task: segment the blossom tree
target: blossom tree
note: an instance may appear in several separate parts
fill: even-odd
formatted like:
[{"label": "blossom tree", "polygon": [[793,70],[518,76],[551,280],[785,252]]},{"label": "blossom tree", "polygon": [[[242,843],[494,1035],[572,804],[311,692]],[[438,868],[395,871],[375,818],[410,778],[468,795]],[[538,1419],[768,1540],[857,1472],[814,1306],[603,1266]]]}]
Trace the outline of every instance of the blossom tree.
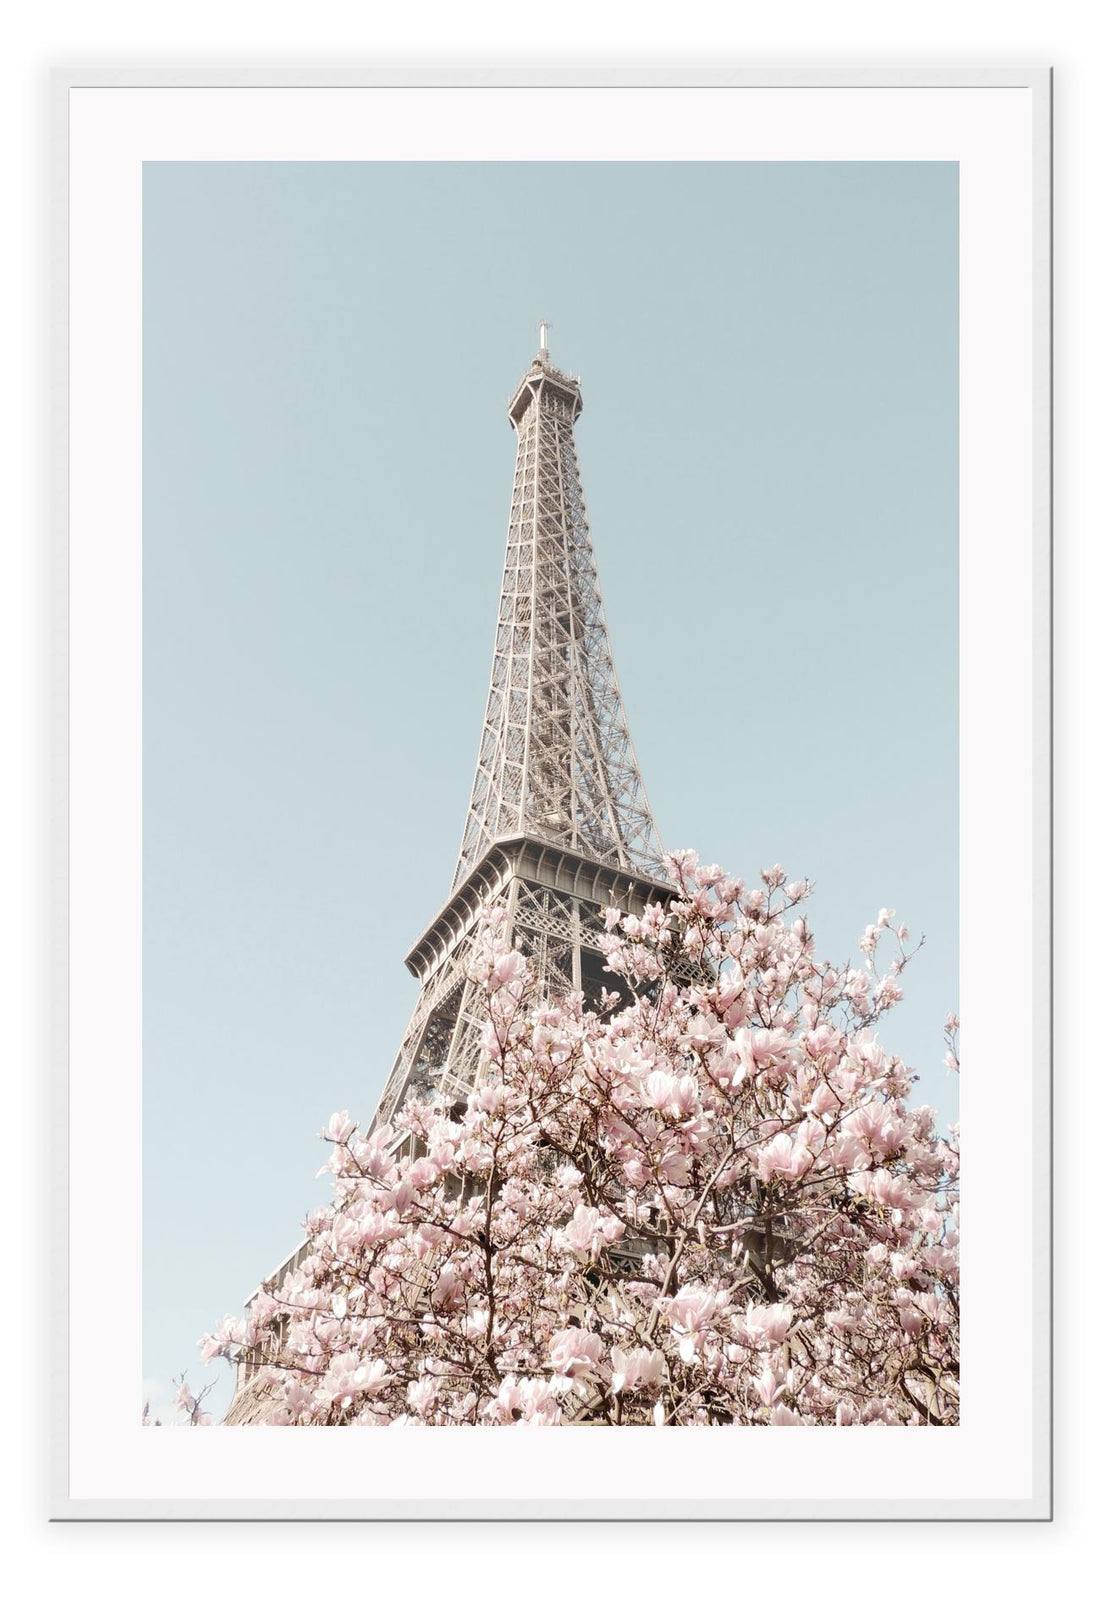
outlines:
[{"label": "blossom tree", "polygon": [[[932,1109],[908,1106],[912,1072],[878,1042],[879,1021],[901,997],[900,979],[916,948],[888,909],[864,932],[858,969],[819,962],[802,908],[810,887],[772,867],[757,890],[681,852],[666,860],[677,898],[637,916],[606,911],[606,965],[631,986],[632,1000],[536,1000],[526,958],[506,945],[502,912],[486,914],[475,969],[486,1006],[482,1073],[469,1094],[408,1102],[393,1124],[364,1135],[344,1113],[329,1122],[334,1200],[308,1217],[305,1242],[289,1273],[202,1341],[204,1360],[221,1355],[244,1366],[246,1420],[282,1424],[948,1424],[958,1421],[958,1137],[941,1138]],[[876,962],[887,935],[895,955],[887,970]],[[955,1061],[955,1018],[949,1020],[949,1062]]]},{"label": "blossom tree", "polygon": [[[204,1403],[214,1387],[211,1383],[195,1393],[187,1382],[185,1374],[181,1373],[172,1380],[176,1392],[171,1403],[171,1409],[175,1414],[175,1424],[189,1426],[210,1426],[215,1420],[204,1408]],[[147,1399],[143,1406],[141,1419],[143,1426],[162,1426],[161,1416],[153,1416],[150,1403]]]}]

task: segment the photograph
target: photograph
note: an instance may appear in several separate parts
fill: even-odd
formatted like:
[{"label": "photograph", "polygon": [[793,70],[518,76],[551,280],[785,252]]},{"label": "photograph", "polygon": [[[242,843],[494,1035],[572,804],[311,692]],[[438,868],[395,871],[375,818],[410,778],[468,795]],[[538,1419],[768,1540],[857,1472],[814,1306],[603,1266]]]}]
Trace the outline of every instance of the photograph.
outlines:
[{"label": "photograph", "polygon": [[960,1351],[960,339],[960,173],[958,160],[225,160],[144,160],[141,175],[141,1370],[132,1413],[151,1442],[167,1427],[897,1428],[919,1443],[967,1422],[966,1351]]}]

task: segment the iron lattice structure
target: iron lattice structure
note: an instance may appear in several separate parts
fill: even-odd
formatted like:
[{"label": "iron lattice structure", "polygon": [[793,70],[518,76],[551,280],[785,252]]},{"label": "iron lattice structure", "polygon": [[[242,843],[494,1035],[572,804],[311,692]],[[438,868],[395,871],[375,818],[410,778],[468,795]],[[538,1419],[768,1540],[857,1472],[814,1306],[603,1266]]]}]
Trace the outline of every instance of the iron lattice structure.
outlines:
[{"label": "iron lattice structure", "polygon": [[[543,324],[538,352],[509,403],[509,417],[518,437],[504,573],[485,720],[458,862],[448,900],[406,956],[407,965],[421,983],[418,999],[371,1127],[394,1120],[408,1095],[461,1097],[475,1083],[482,1055],[483,995],[467,974],[483,907],[502,908],[511,940],[533,962],[536,990],[546,997],[580,989],[590,1001],[623,984],[609,977],[599,944],[604,906],[640,913],[644,904],[667,900],[675,893],[661,878],[662,852],[631,742],[609,644],[575,448],[574,425],[582,407],[579,381],[550,365]],[[227,1423],[263,1421],[262,1395],[254,1378],[255,1364],[244,1359]],[[308,1246],[302,1243],[262,1286],[272,1291],[299,1263]]]},{"label": "iron lattice structure", "polygon": [[611,653],[586,513],[573,429],[582,407],[579,381],[550,366],[548,353],[542,348],[510,401],[509,416],[517,433],[516,463],[500,606],[483,733],[454,885],[458,887],[497,838],[526,833],[579,850],[604,863],[660,877],[660,847],[626,722]]},{"label": "iron lattice structure", "polygon": [[466,976],[479,910],[486,905],[505,909],[513,943],[531,957],[539,991],[549,996],[580,989],[594,999],[609,982],[598,943],[603,905],[634,912],[671,894],[661,877],[662,851],[628,729],[611,652],[573,434],[582,405],[579,380],[552,366],[542,326],[539,351],[509,402],[508,414],[518,441],[501,597],[483,730],[457,866],[448,902],[407,955],[422,990],[375,1117],[375,1125],[394,1118],[407,1093],[463,1092],[476,1078],[482,1022],[480,994]]}]

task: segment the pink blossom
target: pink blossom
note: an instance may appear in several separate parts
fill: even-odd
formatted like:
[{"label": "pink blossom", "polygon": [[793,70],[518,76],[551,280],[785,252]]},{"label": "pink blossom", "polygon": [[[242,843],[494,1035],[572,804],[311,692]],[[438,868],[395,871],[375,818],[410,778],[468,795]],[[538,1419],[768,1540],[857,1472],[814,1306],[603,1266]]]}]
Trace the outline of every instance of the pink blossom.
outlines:
[{"label": "pink blossom", "polygon": [[756,1152],[756,1167],[763,1182],[767,1183],[777,1178],[794,1182],[806,1174],[813,1164],[813,1156],[805,1146],[798,1143],[789,1133],[781,1132]]},{"label": "pink blossom", "polygon": [[793,1310],[789,1304],[750,1304],[745,1313],[744,1330],[750,1342],[755,1345],[780,1344],[786,1336],[793,1320]]},{"label": "pink blossom", "polygon": [[695,1359],[700,1338],[705,1334],[720,1304],[724,1304],[727,1296],[721,1291],[712,1291],[696,1286],[684,1287],[674,1298],[662,1302],[666,1320],[679,1338],[679,1352],[681,1359],[687,1362]]},{"label": "pink blossom", "polygon": [[665,858],[665,865],[676,879],[685,885],[693,878],[698,867],[698,858],[695,850],[682,850],[668,853]]},{"label": "pink blossom", "polygon": [[903,992],[895,976],[891,974],[886,976],[879,981],[874,990],[874,998],[877,1007],[881,1008],[893,1005],[902,1000]]},{"label": "pink blossom", "polygon": [[321,1385],[321,1392],[324,1398],[346,1410],[358,1396],[368,1397],[380,1392],[391,1379],[383,1361],[363,1361],[353,1352],[343,1352],[333,1357]]},{"label": "pink blossom", "polygon": [[569,1247],[579,1254],[593,1253],[599,1241],[599,1212],[596,1207],[585,1205],[578,1205],[570,1222],[564,1230],[564,1235]]},{"label": "pink blossom", "polygon": [[733,1045],[747,1075],[752,1077],[760,1069],[775,1065],[786,1065],[789,1049],[789,1037],[780,1029],[751,1029],[743,1026],[735,1035]]},{"label": "pink blossom", "polygon": [[326,1129],[326,1133],[329,1140],[338,1144],[345,1143],[355,1130],[356,1126],[345,1110],[331,1116]]},{"label": "pink blossom", "polygon": [[437,1309],[446,1309],[460,1302],[464,1287],[462,1279],[456,1266],[449,1262],[442,1267],[432,1292],[432,1302]]},{"label": "pink blossom", "polygon": [[662,1112],[680,1118],[694,1110],[698,1100],[698,1088],[693,1078],[686,1076],[680,1078],[662,1070],[653,1070],[646,1077],[642,1085],[641,1092],[645,1101]]},{"label": "pink blossom", "polygon": [[526,977],[527,969],[526,961],[519,951],[509,951],[496,958],[488,978],[489,991],[496,991],[504,988],[522,984]]},{"label": "pink blossom", "polygon": [[665,1369],[665,1360],[661,1351],[641,1349],[627,1352],[613,1346],[611,1353],[612,1374],[611,1387],[613,1393],[629,1392],[639,1386],[646,1388],[656,1387],[662,1380]]},{"label": "pink blossom", "polygon": [[775,1405],[783,1393],[783,1388],[769,1364],[762,1371],[759,1375],[752,1380],[761,1405],[765,1407],[771,1407]]},{"label": "pink blossom", "polygon": [[559,1378],[582,1381],[592,1376],[604,1352],[603,1342],[598,1334],[578,1328],[569,1328],[559,1332],[550,1339],[548,1352],[549,1360]]},{"label": "pink blossom", "polygon": [[503,1083],[485,1083],[479,1085],[469,1099],[469,1110],[474,1113],[484,1113],[488,1115],[496,1115],[504,1109],[508,1100],[508,1089]]}]

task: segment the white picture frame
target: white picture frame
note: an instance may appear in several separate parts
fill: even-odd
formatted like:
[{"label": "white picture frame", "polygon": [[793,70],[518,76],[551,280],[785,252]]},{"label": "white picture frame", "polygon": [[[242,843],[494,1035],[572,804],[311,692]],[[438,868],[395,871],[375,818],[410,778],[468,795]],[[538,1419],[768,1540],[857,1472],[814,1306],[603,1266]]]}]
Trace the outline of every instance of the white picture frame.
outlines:
[{"label": "white picture frame", "polygon": [[[514,83],[455,71],[262,73],[220,68],[185,76],[153,67],[55,75],[55,393],[68,422],[55,444],[57,577],[68,576],[68,598],[56,600],[57,655],[68,618],[68,706],[54,712],[59,805],[68,800],[68,838],[55,846],[59,888],[69,892],[54,980],[58,1055],[54,1097],[71,1145],[55,1152],[55,1274],[53,1512],[56,1518],[1045,1518],[1051,1509],[1050,1202],[1050,165],[1051,77],[1047,70],[699,68],[662,83],[635,83],[596,63],[563,82],[523,70]],[[945,160],[960,163],[961,949],[968,1066],[998,1072],[1007,1100],[1029,1107],[1034,1153],[1024,1193],[1032,1243],[1027,1349],[1005,1365],[988,1346],[1005,1262],[989,1205],[1003,1138],[995,1111],[967,1130],[963,1420],[959,1429],[787,1429],[772,1442],[753,1430],[622,1430],[619,1440],[512,1429],[506,1479],[494,1430],[142,1429],[135,1414],[140,1373],[140,1176],[130,1163],[140,1155],[141,679],[140,321],[141,165],[144,160],[368,160],[387,157],[646,158]],[[1007,989],[977,932],[1013,927],[1031,975],[1015,981],[1012,1037],[995,1012]],[[502,100],[558,99],[555,118],[501,117]],[[1031,909],[987,871],[1010,864],[1030,869]],[[118,1267],[110,1296],[104,1293],[97,1259],[109,1238]],[[990,566],[997,568],[997,611],[989,609]],[[367,1446],[385,1440],[385,1465]],[[80,1382],[95,1380],[94,1406]]]}]

